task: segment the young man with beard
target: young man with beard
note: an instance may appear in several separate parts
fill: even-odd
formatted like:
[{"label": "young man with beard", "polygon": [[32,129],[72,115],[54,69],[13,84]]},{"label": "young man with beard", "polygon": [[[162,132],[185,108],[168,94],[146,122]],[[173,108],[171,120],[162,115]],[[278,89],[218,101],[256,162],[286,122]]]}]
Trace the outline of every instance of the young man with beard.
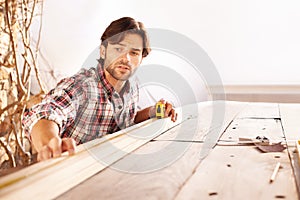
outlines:
[{"label": "young man with beard", "polygon": [[[57,86],[48,93],[42,102],[25,112],[23,122],[25,132],[29,134],[34,148],[38,152],[38,161],[61,156],[61,152],[68,151],[70,155],[75,153],[76,145],[81,144],[128,127],[132,125],[146,120],[155,116],[155,105],[139,111],[137,109],[138,95],[138,89],[137,84],[128,80],[134,73],[140,65],[142,61],[150,52],[149,39],[143,24],[129,17],[124,17],[112,22],[106,29],[101,38],[100,53],[100,57],[98,66],[89,70],[83,69],[73,76],[60,81]],[[172,121],[176,120],[177,116],[171,104],[166,103],[165,116],[170,116]]]}]

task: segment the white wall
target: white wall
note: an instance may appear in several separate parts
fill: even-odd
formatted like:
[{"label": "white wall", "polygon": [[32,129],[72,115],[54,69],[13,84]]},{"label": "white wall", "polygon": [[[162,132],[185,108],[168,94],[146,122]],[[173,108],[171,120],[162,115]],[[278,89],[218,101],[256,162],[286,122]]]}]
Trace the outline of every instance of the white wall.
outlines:
[{"label": "white wall", "polygon": [[300,1],[296,0],[195,0],[180,1],[176,0],[131,0],[123,1],[111,0],[107,1],[99,0],[45,0],[41,49],[43,54],[48,61],[48,65],[58,74],[73,74],[79,69],[89,55],[99,44],[101,35],[107,25],[113,20],[123,16],[131,16],[143,22],[148,28],[160,28],[169,29],[185,35],[200,45],[208,54],[216,66],[224,84],[300,84],[299,74],[300,60],[298,55],[300,51]]}]

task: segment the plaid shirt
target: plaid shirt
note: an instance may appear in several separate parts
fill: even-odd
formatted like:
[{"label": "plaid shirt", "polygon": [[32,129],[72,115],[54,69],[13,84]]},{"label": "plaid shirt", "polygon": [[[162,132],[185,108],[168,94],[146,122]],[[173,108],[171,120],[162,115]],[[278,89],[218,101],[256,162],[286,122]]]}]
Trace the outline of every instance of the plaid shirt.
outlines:
[{"label": "plaid shirt", "polygon": [[106,79],[101,64],[97,68],[83,69],[73,76],[60,81],[55,89],[52,89],[46,96],[41,103],[36,105],[25,112],[23,120],[23,126],[26,133],[29,134],[34,124],[41,119],[47,119],[56,122],[60,128],[60,137],[72,137],[79,144],[83,143],[130,126],[134,124],[134,119],[137,111],[138,93],[137,83],[133,84],[127,81],[121,92],[117,93],[112,86]]}]

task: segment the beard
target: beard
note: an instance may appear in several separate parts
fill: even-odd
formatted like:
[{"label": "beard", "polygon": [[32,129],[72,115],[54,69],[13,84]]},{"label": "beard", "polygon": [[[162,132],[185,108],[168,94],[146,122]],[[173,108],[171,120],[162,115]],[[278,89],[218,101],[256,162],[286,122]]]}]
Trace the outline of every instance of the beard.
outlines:
[{"label": "beard", "polygon": [[[129,79],[132,75],[135,72],[133,72],[131,67],[124,63],[118,63],[114,65],[109,65],[106,69],[107,72],[115,79],[121,81],[125,81]],[[122,68],[124,67],[119,67],[120,65],[122,66],[126,66],[126,69]]]}]

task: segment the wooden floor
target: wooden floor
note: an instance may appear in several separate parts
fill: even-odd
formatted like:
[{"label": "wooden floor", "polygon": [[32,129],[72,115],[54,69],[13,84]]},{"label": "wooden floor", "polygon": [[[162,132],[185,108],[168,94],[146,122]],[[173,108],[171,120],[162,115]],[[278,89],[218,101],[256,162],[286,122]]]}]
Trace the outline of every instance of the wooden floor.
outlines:
[{"label": "wooden floor", "polygon": [[[150,120],[107,137],[96,140],[79,147],[79,152],[74,156],[55,159],[39,163],[12,174],[0,178],[0,198],[5,199],[125,199],[246,199],[299,199],[299,155],[295,152],[296,142],[300,136],[300,124],[297,119],[300,114],[300,104],[254,103],[216,101],[218,102],[204,102],[194,105],[187,106],[177,111],[181,114],[178,122],[174,123],[168,119],[158,120]],[[281,152],[262,153],[255,145],[239,144],[241,138],[254,138],[258,136],[265,136],[274,142],[283,142],[288,148]],[[276,166],[280,161],[281,166],[272,183],[270,178]],[[212,144],[211,150],[207,144]]]}]

